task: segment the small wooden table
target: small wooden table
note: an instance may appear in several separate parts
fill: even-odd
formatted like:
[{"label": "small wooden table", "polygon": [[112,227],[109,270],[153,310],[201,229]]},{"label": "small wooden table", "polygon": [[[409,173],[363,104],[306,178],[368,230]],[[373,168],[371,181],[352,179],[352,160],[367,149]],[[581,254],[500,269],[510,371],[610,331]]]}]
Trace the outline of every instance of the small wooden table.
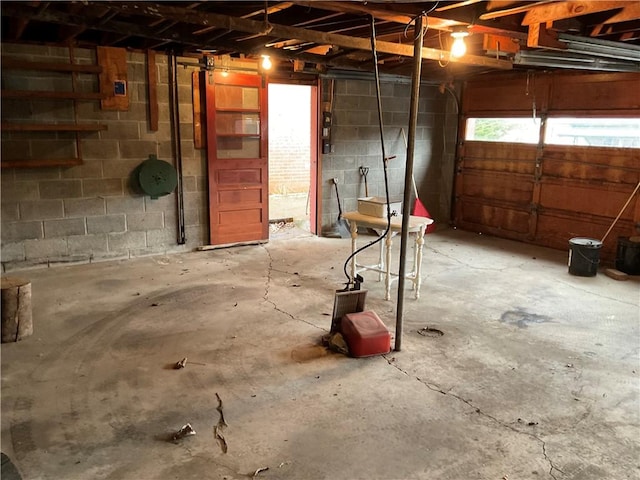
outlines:
[{"label": "small wooden table", "polygon": [[[392,241],[392,237],[402,231],[402,216],[392,217],[390,230],[381,244],[378,265],[362,265],[357,263],[356,256],[351,257],[351,274],[353,278],[360,271],[369,270],[378,272],[378,282],[385,276],[385,300],[390,300],[391,283],[398,279],[399,275],[390,271]],[[426,227],[434,222],[426,217],[410,216],[408,233],[415,235],[415,240],[413,270],[405,274],[405,278],[411,279],[416,300],[420,297],[422,252]],[[354,211],[345,213],[341,216],[349,221],[352,240],[352,253],[357,250],[357,232],[358,224],[365,227],[386,230],[388,219],[366,215]]]}]

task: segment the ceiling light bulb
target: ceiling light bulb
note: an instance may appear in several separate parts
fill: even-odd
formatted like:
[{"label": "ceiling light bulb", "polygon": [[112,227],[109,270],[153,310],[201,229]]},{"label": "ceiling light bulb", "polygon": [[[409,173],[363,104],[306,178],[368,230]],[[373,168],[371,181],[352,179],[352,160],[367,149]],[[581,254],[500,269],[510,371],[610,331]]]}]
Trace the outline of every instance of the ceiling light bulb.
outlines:
[{"label": "ceiling light bulb", "polygon": [[450,53],[452,57],[459,58],[463,56],[466,52],[467,48],[463,38],[461,37],[456,37],[453,42]]},{"label": "ceiling light bulb", "polygon": [[272,67],[272,63],[269,56],[267,55],[263,55],[262,58],[262,68],[265,70],[270,70]]}]

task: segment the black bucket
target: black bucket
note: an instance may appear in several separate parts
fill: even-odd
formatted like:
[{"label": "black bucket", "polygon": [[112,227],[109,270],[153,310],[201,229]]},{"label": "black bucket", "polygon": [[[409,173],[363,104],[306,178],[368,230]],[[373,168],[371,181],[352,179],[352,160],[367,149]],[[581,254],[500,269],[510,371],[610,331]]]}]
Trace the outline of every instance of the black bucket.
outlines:
[{"label": "black bucket", "polygon": [[570,239],[569,244],[569,255],[568,270],[570,274],[578,276],[590,277],[596,275],[600,261],[599,258],[599,252],[602,245],[601,241],[589,238],[581,238],[579,237]]},{"label": "black bucket", "polygon": [[615,266],[617,270],[632,275],[640,275],[640,241],[634,241],[627,237],[619,237],[618,240]]}]

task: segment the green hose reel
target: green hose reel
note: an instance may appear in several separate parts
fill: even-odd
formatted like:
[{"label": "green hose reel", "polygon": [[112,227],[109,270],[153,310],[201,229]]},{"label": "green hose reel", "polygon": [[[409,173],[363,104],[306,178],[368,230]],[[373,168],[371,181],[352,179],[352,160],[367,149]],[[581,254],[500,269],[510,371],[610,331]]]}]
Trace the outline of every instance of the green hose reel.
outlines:
[{"label": "green hose reel", "polygon": [[173,165],[165,161],[158,159],[156,155],[150,154],[148,159],[141,163],[138,168],[138,178],[139,184],[143,192],[154,199],[167,195],[174,191],[177,185],[178,181],[176,170]]}]

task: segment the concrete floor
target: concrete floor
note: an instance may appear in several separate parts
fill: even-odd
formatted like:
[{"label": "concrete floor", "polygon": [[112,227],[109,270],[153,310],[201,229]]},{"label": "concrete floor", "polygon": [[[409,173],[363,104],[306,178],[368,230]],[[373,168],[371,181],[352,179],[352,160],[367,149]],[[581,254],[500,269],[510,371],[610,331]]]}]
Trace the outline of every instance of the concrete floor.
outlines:
[{"label": "concrete floor", "polygon": [[[422,299],[407,298],[402,352],[358,360],[328,352],[317,343],[329,328],[334,289],[342,286],[342,263],[350,249],[349,241],[285,234],[265,245],[24,272],[33,282],[34,335],[21,343],[2,345],[2,450],[13,459],[26,479],[248,479],[261,467],[256,479],[637,479],[640,475],[639,323],[640,279],[619,283],[601,274],[588,279],[567,274],[566,253],[454,230],[429,235],[425,253]],[[395,303],[382,300],[383,286],[367,273],[368,308],[376,311],[393,332]],[[228,452],[223,454],[213,432],[219,420],[217,393],[222,401]],[[198,434],[172,443],[170,436],[189,421]],[[441,329],[445,336],[429,337],[416,333],[425,326]],[[173,363],[188,356],[186,369],[172,370]]]}]

